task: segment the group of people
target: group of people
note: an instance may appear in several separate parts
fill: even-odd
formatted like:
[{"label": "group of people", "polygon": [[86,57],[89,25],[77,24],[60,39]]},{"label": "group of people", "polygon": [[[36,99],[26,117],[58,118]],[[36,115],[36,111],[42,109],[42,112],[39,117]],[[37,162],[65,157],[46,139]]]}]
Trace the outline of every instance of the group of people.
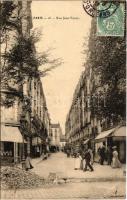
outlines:
[{"label": "group of people", "polygon": [[78,152],[75,157],[74,162],[74,168],[75,170],[80,169],[84,171],[84,172],[88,170],[92,171],[90,172],[94,171],[93,166],[93,153],[91,149],[92,148],[88,148],[84,153],[80,153]]},{"label": "group of people", "polygon": [[107,162],[108,163],[106,164],[111,165],[112,168],[120,168],[121,166],[121,164],[119,160],[118,155],[117,147],[116,146],[110,147],[112,146],[108,146],[106,149],[105,144],[104,142],[101,147],[98,148],[99,162],[102,166],[106,160]]},{"label": "group of people", "polygon": [[[84,172],[88,170],[92,172],[94,171],[93,165],[94,161],[94,155],[92,149],[89,147],[87,148],[81,152],[79,152],[75,153],[74,160],[74,169],[76,170],[80,169],[84,171]],[[120,168],[121,166],[121,164],[118,157],[118,153],[117,148],[116,146],[110,147],[109,146],[106,148],[104,143],[98,148],[99,162],[102,166],[106,160],[108,165],[111,165],[112,168]],[[28,154],[25,161],[25,168],[28,172],[28,170],[33,168],[33,167],[31,163],[30,155]],[[68,158],[71,154],[69,148],[66,152]],[[44,160],[44,156],[42,156],[43,158]],[[47,160],[47,157],[46,158]]]},{"label": "group of people", "polygon": [[[106,149],[104,142],[102,146],[98,148],[99,162],[102,166],[106,160],[106,162],[109,166],[110,164],[112,168],[120,168],[121,166],[121,162],[119,161],[117,148],[116,146],[110,147],[108,146]],[[82,152],[78,152],[75,154],[74,163],[74,169],[76,170],[80,169],[84,171],[84,172],[88,170],[92,172],[93,171],[94,171],[93,165],[94,161],[94,156],[93,152],[91,148],[87,148],[88,149],[84,150],[84,152],[80,153]]]}]

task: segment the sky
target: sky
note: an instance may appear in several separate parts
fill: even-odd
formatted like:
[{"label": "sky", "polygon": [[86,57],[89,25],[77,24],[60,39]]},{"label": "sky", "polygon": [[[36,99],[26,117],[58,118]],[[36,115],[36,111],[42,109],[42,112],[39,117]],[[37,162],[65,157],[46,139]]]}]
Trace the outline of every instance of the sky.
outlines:
[{"label": "sky", "polygon": [[[63,62],[62,65],[49,72],[49,74],[41,79],[46,99],[48,109],[52,123],[56,123],[59,122],[62,128],[63,134],[65,133],[65,125],[66,117],[69,111],[72,101],[74,91],[77,84],[79,80],[81,74],[84,69],[83,64],[85,58],[83,54],[83,44],[87,37],[88,39],[91,23],[91,17],[87,14],[85,12],[82,6],[82,1],[32,1],[32,7],[33,29],[38,28],[42,31],[42,35],[39,42],[35,45],[38,52],[42,52],[51,49],[51,59],[57,58],[61,58]],[[41,71],[45,66],[40,66]],[[41,17],[38,20],[37,17]]]}]

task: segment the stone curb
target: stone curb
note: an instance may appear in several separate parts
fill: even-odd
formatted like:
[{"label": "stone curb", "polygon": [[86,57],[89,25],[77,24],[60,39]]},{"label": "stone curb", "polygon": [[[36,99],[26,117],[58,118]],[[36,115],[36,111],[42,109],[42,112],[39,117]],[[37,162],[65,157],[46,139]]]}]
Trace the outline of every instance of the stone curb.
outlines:
[{"label": "stone curb", "polygon": [[121,181],[122,182],[126,182],[126,177],[123,177],[119,178],[121,177],[116,178],[118,177],[113,178],[109,177],[103,178],[104,177],[100,178],[75,178],[71,177],[73,178],[68,178],[66,182],[71,182],[75,183],[82,182],[113,182],[117,181],[117,182]]}]

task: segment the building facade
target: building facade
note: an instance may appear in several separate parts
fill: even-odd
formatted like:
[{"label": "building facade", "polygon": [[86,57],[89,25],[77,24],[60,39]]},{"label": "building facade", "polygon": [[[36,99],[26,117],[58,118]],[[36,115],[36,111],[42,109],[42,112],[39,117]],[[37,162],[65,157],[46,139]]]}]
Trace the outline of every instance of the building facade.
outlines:
[{"label": "building facade", "polygon": [[67,142],[73,146],[76,145],[80,144],[83,141],[87,140],[88,138],[92,138],[91,116],[90,103],[91,85],[91,71],[88,67],[85,72],[82,73],[80,80],[78,83],[74,93],[73,98],[72,104],[68,115],[66,121],[65,130]]},{"label": "building facade", "polygon": [[[24,108],[26,102],[23,99],[23,85],[19,85],[14,82],[13,78],[9,79],[8,84],[8,86],[12,89],[8,91],[8,87],[6,87],[6,79],[5,81],[3,77],[2,81],[1,96],[3,100],[3,102],[5,98],[8,102],[9,105],[10,97],[13,96],[15,100],[13,105],[9,106],[4,106],[2,103],[1,110],[1,125],[2,123],[1,130],[1,153],[2,159],[6,161],[6,158],[10,159],[11,162],[17,162],[21,160],[24,156],[25,147],[27,150],[27,143],[24,138],[22,134],[21,122],[20,120],[22,117],[23,112]],[[17,41],[17,38],[23,35],[27,34],[29,38],[30,30],[32,27],[31,12],[30,8],[31,2],[24,2],[14,1],[13,4],[15,8],[12,13],[10,17],[10,21],[12,24],[11,28],[6,31],[5,34],[5,44],[4,41],[1,45],[1,53],[4,54],[8,53],[15,45]],[[17,20],[22,11],[22,13],[24,13],[20,19],[20,23],[19,26],[16,26]],[[4,60],[2,58],[2,68],[7,67],[5,66],[9,64]],[[28,113],[26,113],[26,118],[29,118]],[[20,91],[20,93],[16,92],[14,91]],[[4,86],[3,82],[5,82]]]},{"label": "building facade", "polygon": [[51,124],[50,138],[51,140],[51,148],[52,150],[54,146],[55,149],[59,149],[60,147],[60,140],[62,133],[62,131],[59,123],[55,124]]},{"label": "building facade", "polygon": [[[5,161],[10,159],[11,162],[19,162],[22,160],[24,160],[27,154],[31,154],[31,156],[40,156],[42,151],[48,149],[49,144],[50,124],[50,118],[47,107],[44,93],[41,80],[39,74],[36,76],[29,76],[25,75],[23,82],[20,85],[14,82],[13,77],[9,80],[8,84],[11,89],[9,91],[7,86],[3,86],[1,90],[1,95],[3,99],[10,101],[9,97],[13,96],[15,100],[13,104],[9,106],[1,105],[1,123],[2,124],[1,131],[1,150],[0,150],[2,158]],[[30,36],[30,31],[32,28],[31,3],[31,1],[14,1],[15,8],[11,16],[11,21],[15,19],[16,23],[19,18],[20,20],[18,26],[12,27],[7,33],[7,42],[5,47],[5,43],[1,44],[2,53],[4,54],[8,52],[15,45],[17,41],[16,41],[18,37],[22,37],[29,38]],[[2,66],[7,65],[7,63],[3,61]]]},{"label": "building facade", "polygon": [[46,101],[42,84],[40,77],[36,77],[38,78],[33,78],[30,83],[31,103],[31,126],[32,144],[32,148],[33,156],[39,156],[41,155],[43,151],[49,151],[49,145],[50,139],[49,141],[50,129],[50,118],[46,103]]},{"label": "building facade", "polygon": [[62,134],[60,138],[60,146],[61,150],[65,150],[64,149],[66,145],[66,140],[65,135]]},{"label": "building facade", "polygon": [[[73,97],[73,101],[66,119],[65,127],[65,131],[67,146],[73,150],[77,151],[81,151],[83,149],[88,147],[89,146],[93,149],[95,156],[96,157],[98,149],[102,144],[104,142],[106,146],[106,147],[116,145],[118,148],[119,153],[120,157],[120,160],[124,162],[125,160],[125,143],[126,129],[125,124],[119,122],[114,120],[114,122],[112,118],[105,117],[101,112],[100,109],[100,104],[104,103],[103,104],[104,107],[106,103],[105,100],[105,92],[106,88],[102,88],[99,84],[99,74],[95,75],[90,68],[91,67],[86,67],[86,69],[82,74],[75,90]],[[97,95],[95,97],[94,93],[95,89],[95,85],[98,85],[97,91]],[[117,133],[117,137],[115,137],[116,131]],[[120,131],[123,130],[123,132]]]}]

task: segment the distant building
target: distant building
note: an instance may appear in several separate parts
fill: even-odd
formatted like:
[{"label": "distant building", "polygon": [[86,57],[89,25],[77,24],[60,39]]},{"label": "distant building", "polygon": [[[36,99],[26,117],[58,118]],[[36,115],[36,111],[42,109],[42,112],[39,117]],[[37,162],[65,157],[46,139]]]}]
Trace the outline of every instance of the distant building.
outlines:
[{"label": "distant building", "polygon": [[66,141],[65,135],[62,134],[60,138],[60,146],[61,148],[65,147]]},{"label": "distant building", "polygon": [[62,133],[62,131],[59,123],[55,124],[51,124],[50,138],[51,140],[51,146],[54,146],[59,148],[60,146],[60,140]]},{"label": "distant building", "polygon": [[81,141],[86,140],[93,137],[92,133],[91,118],[90,102],[91,86],[91,70],[92,69],[88,68],[82,74],[78,83],[75,90],[73,97],[73,101],[66,119],[65,128],[65,133],[67,141],[67,143],[74,147],[75,146],[79,144],[79,147],[81,142]]}]

